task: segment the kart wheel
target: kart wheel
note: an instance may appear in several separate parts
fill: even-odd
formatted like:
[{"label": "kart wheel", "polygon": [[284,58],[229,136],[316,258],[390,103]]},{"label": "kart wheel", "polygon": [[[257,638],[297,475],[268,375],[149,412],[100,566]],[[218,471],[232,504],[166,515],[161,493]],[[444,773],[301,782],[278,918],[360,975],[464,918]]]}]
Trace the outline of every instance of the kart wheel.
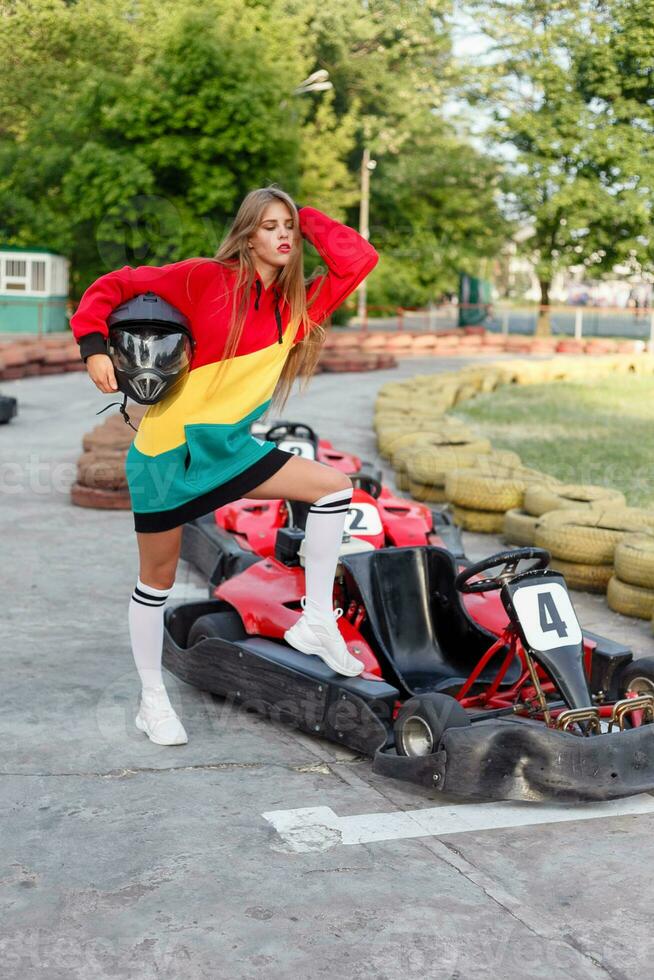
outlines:
[{"label": "kart wheel", "polygon": [[246,633],[239,615],[234,611],[224,611],[201,616],[194,622],[189,631],[187,646],[189,648],[206,639],[215,637],[230,641],[236,641],[246,638]]},{"label": "kart wheel", "polygon": [[455,727],[466,727],[472,724],[464,708],[453,698],[447,695],[431,692],[410,698],[400,709],[394,723],[395,746],[398,755],[409,756],[424,756],[435,752],[445,729]]},{"label": "kart wheel", "polygon": [[654,657],[644,657],[629,663],[622,672],[619,679],[619,685],[621,697],[631,694],[654,694]]}]

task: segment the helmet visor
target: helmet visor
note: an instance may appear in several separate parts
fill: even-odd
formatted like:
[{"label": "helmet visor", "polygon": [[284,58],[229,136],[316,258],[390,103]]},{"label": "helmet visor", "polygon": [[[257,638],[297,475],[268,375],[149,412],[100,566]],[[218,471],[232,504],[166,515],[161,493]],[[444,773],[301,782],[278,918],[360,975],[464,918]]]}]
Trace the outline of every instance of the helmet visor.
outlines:
[{"label": "helmet visor", "polygon": [[164,331],[153,328],[137,329],[139,330],[111,327],[109,333],[111,356],[116,369],[129,372],[139,369],[157,370],[166,374],[175,374],[189,367],[192,353],[191,342],[184,331]]}]

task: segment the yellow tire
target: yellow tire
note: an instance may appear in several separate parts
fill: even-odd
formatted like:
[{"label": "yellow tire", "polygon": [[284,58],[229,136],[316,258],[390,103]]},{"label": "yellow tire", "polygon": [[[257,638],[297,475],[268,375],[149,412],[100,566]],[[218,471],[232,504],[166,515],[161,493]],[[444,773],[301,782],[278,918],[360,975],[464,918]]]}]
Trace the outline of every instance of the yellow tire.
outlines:
[{"label": "yellow tire", "polygon": [[485,511],[494,511],[503,513],[516,507],[521,509],[526,488],[530,483],[544,475],[523,467],[508,467],[503,471],[499,468],[491,475],[480,475],[476,469],[464,469],[451,471],[446,475],[445,490],[448,500],[459,506]]},{"label": "yellow tire", "polygon": [[428,443],[439,445],[470,445],[474,440],[474,445],[479,447],[479,451],[485,451],[485,446],[491,447],[488,440],[478,440],[473,436],[459,430],[446,430],[427,425],[420,427],[398,430],[378,435],[378,446],[381,454],[390,459],[396,451],[415,442]]},{"label": "yellow tire", "polygon": [[654,614],[654,590],[640,587],[635,585],[623,582],[614,575],[609,582],[607,592],[607,602],[611,609],[624,615],[644,619],[651,619]]},{"label": "yellow tire", "polygon": [[466,446],[454,446],[438,448],[416,443],[412,452],[405,457],[405,467],[410,476],[417,481],[439,485],[444,487],[447,473],[455,469],[472,469],[481,474],[491,474],[497,469],[509,466],[521,466],[518,455],[510,451],[484,451]]},{"label": "yellow tire", "polygon": [[463,529],[468,531],[480,533],[499,534],[502,532],[504,514],[494,511],[487,511],[453,505],[452,510],[454,522]]},{"label": "yellow tire", "polygon": [[606,594],[609,581],[613,573],[613,565],[594,565],[577,562],[569,562],[561,559],[553,558],[548,567],[563,574],[569,588],[577,590],[601,594]]},{"label": "yellow tire", "polygon": [[395,479],[396,489],[399,491],[409,491],[409,479],[406,471],[402,470],[397,470],[395,473]]},{"label": "yellow tire", "polygon": [[544,515],[539,519],[535,534],[535,546],[546,548],[554,557],[569,561],[600,565],[613,564],[616,546],[626,533],[643,530],[643,526],[636,517],[616,517],[612,512],[604,512],[589,510],[564,510],[552,511]]},{"label": "yellow tire", "polygon": [[408,478],[408,491],[415,500],[443,503],[447,499],[442,488],[438,487],[434,487],[420,483]]},{"label": "yellow tire", "polygon": [[527,547],[534,545],[534,538],[537,519],[520,508],[513,508],[504,513],[504,518],[502,532],[504,541],[509,544]]},{"label": "yellow tire", "polygon": [[529,514],[538,517],[550,511],[561,509],[583,509],[598,506],[626,506],[625,496],[620,491],[600,486],[562,484],[555,487],[536,485],[530,487],[526,490],[524,500],[524,508]]},{"label": "yellow tire", "polygon": [[628,520],[637,522],[642,530],[649,529],[654,529],[654,510],[646,508],[632,507],[615,507],[598,505],[594,510],[600,513],[604,517],[608,517],[614,520]]},{"label": "yellow tire", "polygon": [[625,535],[617,544],[615,550],[615,575],[623,582],[649,589],[654,589],[654,532],[649,531]]}]

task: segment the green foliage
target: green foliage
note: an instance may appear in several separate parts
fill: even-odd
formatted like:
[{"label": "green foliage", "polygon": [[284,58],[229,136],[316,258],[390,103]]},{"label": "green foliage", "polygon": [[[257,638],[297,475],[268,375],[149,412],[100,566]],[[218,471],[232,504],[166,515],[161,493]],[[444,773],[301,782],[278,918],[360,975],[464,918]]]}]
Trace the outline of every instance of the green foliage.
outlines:
[{"label": "green foliage", "polygon": [[[357,228],[361,154],[367,145],[378,163],[371,182],[371,238],[384,257],[370,278],[369,302],[416,305],[455,285],[458,269],[493,254],[507,229],[497,210],[498,168],[466,143],[442,118],[442,106],[458,81],[447,26],[452,0],[377,0],[366,7],[348,0],[153,0],[15,0],[0,16],[0,93],[0,240],[20,246],[43,244],[72,257],[74,295],[100,273],[123,264],[158,263],[215,252],[245,192],[275,181],[302,203],[311,203]],[[294,89],[316,68],[328,69],[334,89],[299,96]]]},{"label": "green foliage", "polygon": [[[469,5],[492,42],[489,65],[469,89],[474,102],[491,108],[494,120],[488,135],[498,144],[511,147],[505,202],[508,212],[533,228],[533,235],[524,241],[524,249],[534,259],[543,291],[543,301],[547,303],[547,289],[557,268],[584,264],[592,275],[599,275],[617,263],[646,252],[651,218],[651,182],[641,177],[651,166],[641,155],[651,149],[652,109],[645,102],[651,97],[652,31],[643,7],[620,0],[536,0],[475,0]],[[635,92],[643,99],[642,110],[650,119],[647,135],[637,124],[633,113]]]}]

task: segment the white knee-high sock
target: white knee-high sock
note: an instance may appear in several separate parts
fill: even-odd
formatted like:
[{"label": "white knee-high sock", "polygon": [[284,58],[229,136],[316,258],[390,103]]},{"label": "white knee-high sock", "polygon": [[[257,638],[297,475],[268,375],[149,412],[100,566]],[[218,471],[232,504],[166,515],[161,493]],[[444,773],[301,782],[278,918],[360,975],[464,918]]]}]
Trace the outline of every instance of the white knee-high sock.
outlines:
[{"label": "white knee-high sock", "polygon": [[159,590],[143,583],[137,577],[137,584],[130,599],[128,615],[129,629],[134,661],[144,689],[149,689],[163,685],[161,665],[162,661],[163,627],[164,606],[170,590]]},{"label": "white knee-high sock", "polygon": [[313,611],[325,611],[331,615],[333,608],[333,592],[334,578],[347,510],[351,502],[353,491],[352,487],[324,495],[312,503],[307,516],[305,530],[305,573],[306,609],[308,615]]}]

